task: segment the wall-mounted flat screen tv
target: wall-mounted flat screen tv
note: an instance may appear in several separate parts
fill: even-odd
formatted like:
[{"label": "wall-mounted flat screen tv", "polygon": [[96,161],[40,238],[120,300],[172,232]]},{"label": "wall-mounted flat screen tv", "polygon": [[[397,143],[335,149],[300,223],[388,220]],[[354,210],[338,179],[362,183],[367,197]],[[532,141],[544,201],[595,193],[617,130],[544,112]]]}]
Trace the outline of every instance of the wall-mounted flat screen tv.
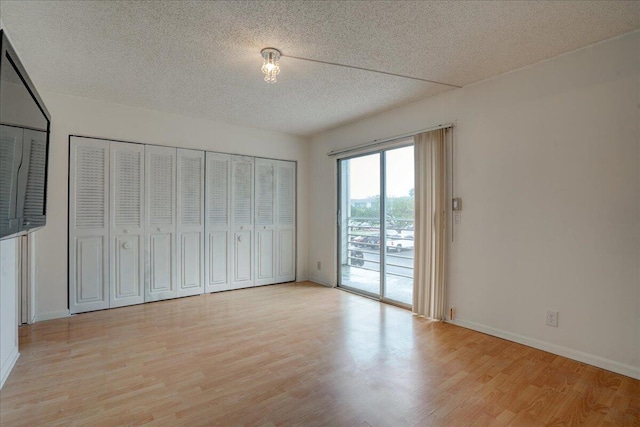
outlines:
[{"label": "wall-mounted flat screen tv", "polygon": [[49,139],[51,119],[47,110],[9,41],[4,30],[0,30],[0,211],[0,239],[12,237],[39,229],[46,224],[47,176]]}]

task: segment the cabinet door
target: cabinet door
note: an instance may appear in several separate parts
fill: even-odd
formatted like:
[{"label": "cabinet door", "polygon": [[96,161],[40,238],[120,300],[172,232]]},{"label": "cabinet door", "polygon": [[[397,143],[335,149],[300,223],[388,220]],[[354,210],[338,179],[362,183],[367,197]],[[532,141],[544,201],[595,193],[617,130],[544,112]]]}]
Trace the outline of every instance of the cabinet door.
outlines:
[{"label": "cabinet door", "polygon": [[69,294],[70,313],[76,313],[109,308],[109,223],[108,219],[109,203],[109,142],[84,138],[72,137],[70,149],[69,180]]},{"label": "cabinet door", "polygon": [[178,197],[177,256],[178,278],[178,296],[198,295],[204,292],[204,221],[203,217],[204,205],[204,167],[205,153],[202,151],[177,149],[177,175]]},{"label": "cabinet door", "polygon": [[231,189],[232,205],[233,235],[232,248],[232,260],[233,270],[231,287],[235,289],[253,286],[254,282],[253,260],[254,256],[253,233],[253,204],[254,200],[253,195],[254,183],[253,179],[254,159],[249,157],[234,156],[232,163],[232,184]]},{"label": "cabinet door", "polygon": [[176,149],[167,147],[145,146],[145,177],[146,221],[145,225],[146,247],[145,301],[155,301],[177,297],[176,244]]},{"label": "cabinet door", "polygon": [[144,163],[144,146],[139,144],[110,142],[110,198],[111,202],[110,217],[110,245],[111,249],[110,276],[110,307],[117,307],[144,302]]},{"label": "cabinet door", "polygon": [[230,187],[231,183],[231,156],[229,155],[206,152],[206,197],[205,203],[206,207],[205,248],[205,292],[213,292],[231,289],[230,271],[232,270],[230,254],[232,250],[231,240],[231,219],[230,215],[231,197]]},{"label": "cabinet door", "polygon": [[295,281],[296,255],[296,162],[284,161],[277,161],[276,204],[277,217],[276,226],[276,283]]},{"label": "cabinet door", "polygon": [[275,265],[276,261],[275,240],[275,224],[276,168],[277,162],[273,160],[259,159],[255,159],[255,166],[255,256],[256,260],[255,267],[256,285],[265,285],[275,283]]}]

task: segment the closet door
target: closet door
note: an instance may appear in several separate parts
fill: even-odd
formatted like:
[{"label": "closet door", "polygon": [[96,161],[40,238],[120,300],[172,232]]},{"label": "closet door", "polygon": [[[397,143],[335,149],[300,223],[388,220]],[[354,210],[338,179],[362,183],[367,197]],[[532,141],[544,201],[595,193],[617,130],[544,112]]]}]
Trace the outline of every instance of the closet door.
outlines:
[{"label": "closet door", "polygon": [[72,137],[70,146],[69,215],[69,300],[71,314],[109,308],[109,193],[108,189],[109,175],[109,142],[84,138]]},{"label": "closet door", "polygon": [[25,174],[23,181],[26,186],[26,196],[20,209],[23,213],[24,217],[24,226],[35,227],[44,226],[46,222],[45,210],[46,206],[46,163],[47,147],[46,132],[24,129],[23,165],[21,169],[25,168]]},{"label": "closet door", "polygon": [[231,156],[229,155],[206,152],[206,195],[205,200],[206,222],[205,231],[206,235],[205,244],[205,275],[206,279],[205,292],[213,292],[231,289],[230,273],[232,270],[230,253],[232,253],[230,219],[231,194],[230,190],[231,176]]},{"label": "closet door", "polygon": [[144,303],[144,254],[145,250],[144,237],[144,146],[139,144],[110,142],[110,198],[111,202],[110,215],[110,246],[111,250],[110,275],[110,307],[116,307]]},{"label": "closet door", "polygon": [[232,230],[233,234],[232,247],[232,289],[249,287],[254,285],[253,260],[254,256],[253,252],[253,196],[254,182],[253,178],[254,158],[239,156],[234,156],[232,160],[232,184],[231,188],[232,208]]},{"label": "closet door", "polygon": [[204,220],[203,216],[204,206],[204,169],[205,153],[202,151],[177,149],[177,185],[178,189],[177,224],[177,260],[178,282],[178,296],[187,296],[200,294],[204,293]]},{"label": "closet door", "polygon": [[255,159],[255,254],[256,261],[255,265],[256,285],[275,284],[276,249],[275,248],[275,218],[276,178],[276,168],[277,162],[273,160],[259,159]]},{"label": "closet door", "polygon": [[155,301],[177,297],[176,242],[176,148],[152,146],[145,146],[145,177],[146,221],[145,227],[146,247],[145,301]]},{"label": "closet door", "polygon": [[296,220],[296,166],[295,162],[285,161],[277,161],[276,200],[276,255],[276,283],[295,281],[296,241],[296,234],[295,230]]},{"label": "closet door", "polygon": [[0,230],[2,235],[12,234],[20,231],[21,226],[20,221],[15,217],[19,217],[17,207],[17,203],[18,183],[15,177],[22,162],[22,153],[23,129],[4,125],[0,127],[0,193],[4,196],[0,198]]}]

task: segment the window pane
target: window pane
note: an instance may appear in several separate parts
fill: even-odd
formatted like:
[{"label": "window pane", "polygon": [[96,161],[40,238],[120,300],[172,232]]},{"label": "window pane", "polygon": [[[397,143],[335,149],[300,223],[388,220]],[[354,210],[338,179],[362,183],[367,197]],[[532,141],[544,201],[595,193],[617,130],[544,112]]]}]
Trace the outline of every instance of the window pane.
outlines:
[{"label": "window pane", "polygon": [[411,305],[412,301],[413,282],[414,238],[414,153],[413,146],[385,151],[385,184],[386,192],[385,197],[386,219],[386,246],[387,250],[385,268],[384,297],[392,300]]},{"label": "window pane", "polygon": [[369,155],[341,161],[341,225],[341,271],[339,285],[376,296],[380,295],[380,158],[380,153]]}]

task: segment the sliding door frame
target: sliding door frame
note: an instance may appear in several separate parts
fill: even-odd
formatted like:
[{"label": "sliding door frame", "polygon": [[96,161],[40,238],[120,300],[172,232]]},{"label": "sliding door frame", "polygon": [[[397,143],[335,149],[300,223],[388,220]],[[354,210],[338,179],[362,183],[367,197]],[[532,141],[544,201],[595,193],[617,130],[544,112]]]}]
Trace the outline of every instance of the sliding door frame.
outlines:
[{"label": "sliding door frame", "polygon": [[[412,305],[385,297],[386,285],[387,237],[387,231],[386,182],[386,152],[391,150],[408,147],[414,145],[412,136],[410,140],[404,139],[391,145],[369,151],[364,151],[338,158],[337,163],[338,178],[337,183],[337,262],[337,288],[364,296],[386,303],[408,309],[412,309]],[[342,276],[342,256],[343,250],[346,250],[348,261],[348,242],[346,242],[347,247],[343,248],[343,242],[342,235],[344,227],[349,227],[348,222],[345,226],[342,221],[343,201],[343,181],[345,178],[342,171],[342,162],[374,154],[379,154],[379,166],[380,174],[379,178],[380,206],[380,249],[379,294],[374,294],[370,292],[341,284]]]}]

